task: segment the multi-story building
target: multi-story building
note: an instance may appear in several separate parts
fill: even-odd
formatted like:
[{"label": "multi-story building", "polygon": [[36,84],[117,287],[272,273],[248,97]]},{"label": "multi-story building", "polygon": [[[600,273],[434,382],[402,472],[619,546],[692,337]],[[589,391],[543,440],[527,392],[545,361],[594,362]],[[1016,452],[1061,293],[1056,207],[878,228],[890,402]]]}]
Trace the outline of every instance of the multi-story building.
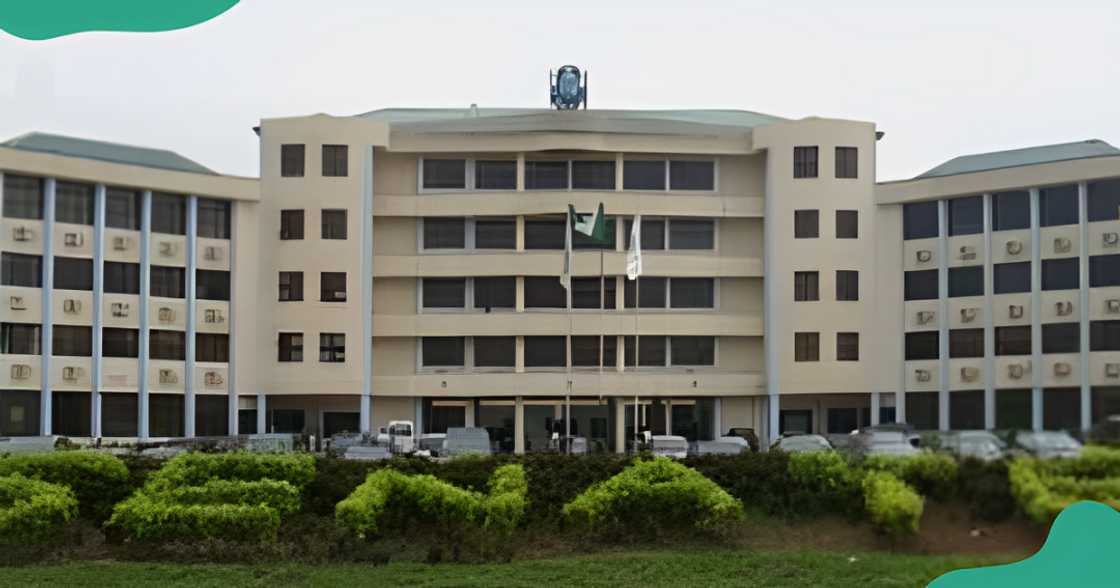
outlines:
[{"label": "multi-story building", "polygon": [[[577,434],[601,451],[623,451],[637,429],[704,440],[734,427],[750,427],[771,438],[784,431],[844,433],[859,426],[899,420],[927,429],[1016,427],[1084,429],[1120,408],[1120,179],[1120,151],[1098,141],[958,158],[904,182],[875,183],[876,128],[872,123],[818,118],[788,120],[746,111],[659,111],[471,109],[388,109],[349,117],[317,115],[260,122],[261,180],[226,177],[167,152],[32,134],[0,145],[3,186],[0,433],[144,438],[261,432],[305,432],[323,436],[346,430],[372,431],[394,420],[412,420],[423,433],[455,426],[485,426],[498,450],[545,450],[553,432]],[[601,202],[608,218],[605,244],[574,233],[570,289],[561,285],[568,206],[590,214]],[[633,221],[641,216],[642,277],[625,277]]]}]

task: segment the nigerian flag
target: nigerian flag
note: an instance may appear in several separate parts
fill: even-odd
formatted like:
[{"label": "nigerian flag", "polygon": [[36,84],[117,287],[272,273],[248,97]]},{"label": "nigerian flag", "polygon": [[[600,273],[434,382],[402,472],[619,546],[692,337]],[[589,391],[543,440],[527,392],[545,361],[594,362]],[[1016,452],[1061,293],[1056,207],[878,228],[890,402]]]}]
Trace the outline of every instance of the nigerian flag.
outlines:
[{"label": "nigerian flag", "polygon": [[600,244],[610,244],[614,239],[613,234],[608,234],[603,204],[600,202],[595,212],[591,215],[577,213],[573,205],[569,204],[568,219],[568,225],[565,231],[565,251],[563,268],[560,278],[561,285],[565,288],[570,288],[570,279],[572,248],[572,230],[577,231]]}]

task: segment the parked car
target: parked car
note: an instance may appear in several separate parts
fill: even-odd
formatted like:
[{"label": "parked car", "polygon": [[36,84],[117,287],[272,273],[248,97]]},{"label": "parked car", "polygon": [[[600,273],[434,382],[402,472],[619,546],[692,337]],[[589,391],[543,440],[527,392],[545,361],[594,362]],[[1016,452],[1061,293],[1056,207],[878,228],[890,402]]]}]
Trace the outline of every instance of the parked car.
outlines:
[{"label": "parked car", "polygon": [[1015,434],[1013,440],[1013,447],[1032,456],[1042,459],[1065,458],[1075,458],[1081,455],[1082,444],[1065,431],[1020,431]]},{"label": "parked car", "polygon": [[849,447],[850,451],[859,455],[887,455],[904,456],[915,455],[920,451],[915,445],[915,435],[896,430],[863,430],[853,435]]},{"label": "parked car", "polygon": [[428,434],[421,434],[418,441],[418,450],[422,452],[428,452],[428,456],[438,456],[442,455],[444,445],[447,435],[440,433],[432,433]]},{"label": "parked car", "polygon": [[994,461],[1004,457],[1007,447],[1005,442],[992,432],[981,430],[966,430],[939,434],[938,439],[941,449],[960,457],[969,457],[987,461]]},{"label": "parked car", "polygon": [[737,455],[751,451],[749,443],[744,439],[740,437],[729,437],[725,436],[712,441],[698,441],[690,443],[689,448],[689,453],[696,456],[709,455]]},{"label": "parked car", "polygon": [[1102,421],[1093,426],[1089,434],[1089,438],[1092,442],[1101,444],[1116,445],[1120,444],[1120,415],[1110,415]]},{"label": "parked car", "polygon": [[921,438],[914,427],[907,423],[882,423],[878,425],[866,426],[859,429],[857,433],[895,432],[903,434],[908,442],[916,448],[921,447]]},{"label": "parked car", "polygon": [[826,451],[832,451],[833,447],[827,438],[820,435],[812,434],[793,434],[784,436],[776,440],[771,446],[771,450],[779,450],[794,453],[806,453]]},{"label": "parked car", "polygon": [[655,456],[662,456],[683,459],[687,456],[689,449],[689,444],[686,438],[682,436],[668,435],[651,435],[649,445],[652,452]]},{"label": "parked car", "polygon": [[756,452],[760,451],[760,440],[753,428],[741,427],[731,427],[725,437],[736,437],[744,439],[748,442],[751,451]]},{"label": "parked car", "polygon": [[491,447],[488,433],[485,428],[473,427],[457,427],[448,429],[440,456],[448,456],[452,457],[462,455],[472,454],[491,455]]}]

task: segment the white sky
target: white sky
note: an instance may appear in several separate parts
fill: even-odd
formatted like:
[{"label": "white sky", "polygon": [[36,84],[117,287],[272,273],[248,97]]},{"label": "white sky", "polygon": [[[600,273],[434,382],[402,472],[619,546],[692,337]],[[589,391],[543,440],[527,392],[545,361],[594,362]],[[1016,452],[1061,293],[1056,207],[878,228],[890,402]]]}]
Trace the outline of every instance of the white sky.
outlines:
[{"label": "white sky", "polygon": [[590,105],[599,108],[739,108],[794,118],[813,115],[875,121],[887,135],[879,145],[879,180],[910,177],[955,155],[1092,138],[1120,144],[1120,79],[1117,75],[1120,2],[1112,1],[829,1],[745,2],[705,0],[490,1],[244,0],[226,14],[195,28],[159,34],[87,33],[44,42],[28,42],[0,32],[0,139],[35,130],[172,149],[223,173],[257,175],[258,140],[250,129],[260,118],[325,112],[342,116],[385,107],[456,106],[547,106],[547,69],[569,63],[591,70]]}]

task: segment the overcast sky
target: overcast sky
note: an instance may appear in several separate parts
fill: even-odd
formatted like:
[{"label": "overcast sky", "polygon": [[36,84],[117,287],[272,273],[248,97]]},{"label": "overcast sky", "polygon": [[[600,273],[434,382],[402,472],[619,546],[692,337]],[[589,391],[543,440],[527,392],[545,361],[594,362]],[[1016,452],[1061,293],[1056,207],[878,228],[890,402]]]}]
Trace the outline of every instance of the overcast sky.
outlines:
[{"label": "overcast sky", "polygon": [[959,154],[1094,138],[1120,144],[1120,79],[1117,75],[1120,1],[925,2],[790,1],[496,1],[244,0],[224,15],[194,28],[160,34],[88,33],[31,43],[0,32],[0,138],[35,130],[173,149],[223,173],[257,175],[258,145],[251,128],[260,118],[322,113],[345,115],[386,107],[547,106],[547,69],[569,63],[590,69],[592,108],[735,108],[797,118],[811,115],[874,121],[887,135],[879,145],[879,180],[907,178]]}]

